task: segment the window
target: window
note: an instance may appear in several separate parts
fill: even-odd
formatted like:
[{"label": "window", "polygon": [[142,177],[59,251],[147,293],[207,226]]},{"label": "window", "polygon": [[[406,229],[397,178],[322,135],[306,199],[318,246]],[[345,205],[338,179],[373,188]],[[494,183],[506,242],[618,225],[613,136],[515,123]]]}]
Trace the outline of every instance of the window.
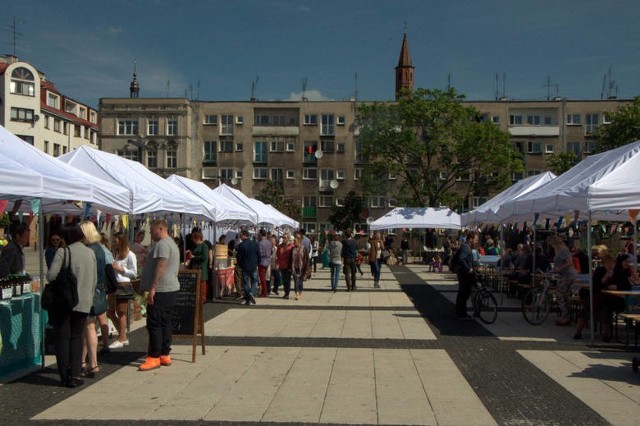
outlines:
[{"label": "window", "polygon": [[386,207],[386,198],[383,196],[371,196],[369,197],[370,203],[370,207],[373,208],[381,208]]},{"label": "window", "polygon": [[611,123],[611,119],[610,114],[605,112],[604,114],[603,112],[603,124],[609,124]]},{"label": "window", "polygon": [[50,145],[49,141],[46,141],[45,139],[44,144],[44,152],[48,154],[49,152],[49,145]]},{"label": "window", "polygon": [[221,118],[221,125],[220,134],[223,135],[231,135],[234,133],[233,120],[233,115],[222,115]]},{"label": "window", "polygon": [[540,175],[543,172],[539,170],[529,170],[527,173],[527,175],[528,177]]},{"label": "window", "polygon": [[527,125],[532,126],[539,126],[540,124],[540,116],[538,115],[528,115],[527,118]]},{"label": "window", "polygon": [[217,141],[204,141],[203,149],[203,163],[210,165],[215,165],[217,160],[217,151],[216,149],[217,145]]},{"label": "window", "polygon": [[22,135],[16,134],[17,138],[18,137],[25,142],[33,146],[34,144],[34,137],[32,136],[26,135]]},{"label": "window", "polygon": [[580,159],[582,155],[581,150],[581,142],[577,141],[573,141],[571,142],[567,142],[567,152],[572,152]]},{"label": "window", "polygon": [[173,119],[169,119],[167,122],[167,135],[173,136],[178,134],[178,124],[177,120]]},{"label": "window", "polygon": [[332,169],[321,169],[320,172],[320,189],[323,190],[329,190],[330,188],[330,183],[334,178],[334,170]]},{"label": "window", "polygon": [[269,124],[269,116],[264,114],[256,114],[254,117],[254,125],[259,126],[268,126]]},{"label": "window", "polygon": [[243,143],[238,143],[237,142],[235,151],[238,152],[243,152]]},{"label": "window", "polygon": [[542,149],[541,144],[542,146],[541,142],[533,142],[529,141],[531,142],[527,142],[527,153],[532,153],[537,154],[542,152],[541,149]]},{"label": "window", "polygon": [[345,116],[338,116],[337,119],[337,125],[342,126],[344,126],[346,121],[346,120]]},{"label": "window", "polygon": [[523,124],[523,117],[520,115],[510,115],[510,119],[509,124],[512,126],[519,126]]},{"label": "window", "polygon": [[524,175],[523,172],[513,172],[511,178],[513,182],[518,181],[522,179],[523,179]]},{"label": "window", "polygon": [[566,120],[566,124],[569,125],[580,125],[581,123],[581,116],[578,114],[567,114]]},{"label": "window", "polygon": [[599,126],[599,114],[586,114],[585,117],[585,135],[590,135],[594,134],[597,130]]},{"label": "window", "polygon": [[545,116],[544,119],[544,125],[548,126],[551,125],[552,125],[552,117],[550,116]]},{"label": "window", "polygon": [[270,169],[270,179],[275,182],[280,183],[284,180],[284,170],[280,168],[274,168]]},{"label": "window", "polygon": [[[60,145],[55,143],[54,142],[53,149],[53,156],[56,157],[60,156]],[[119,153],[118,155],[120,155]]]},{"label": "window", "polygon": [[304,222],[303,222],[301,226],[305,231],[307,235],[316,234],[316,223]]},{"label": "window", "polygon": [[150,118],[149,120],[148,118],[147,135],[149,136],[153,136],[158,135],[158,119],[156,118]]},{"label": "window", "polygon": [[153,169],[158,167],[158,153],[157,149],[148,149],[146,152],[147,162],[147,166],[149,169]]},{"label": "window", "polygon": [[524,142],[513,142],[512,144],[513,150],[517,151],[518,152],[523,153],[525,152],[524,147]]},{"label": "window", "polygon": [[286,145],[286,151],[289,152],[294,152],[295,150],[295,142],[287,142]]},{"label": "window", "polygon": [[445,181],[443,180],[447,180],[448,174],[446,171],[440,171],[439,174],[439,179]]},{"label": "window", "polygon": [[304,196],[303,199],[303,206],[306,207],[317,207],[317,197],[313,196]]},{"label": "window", "polygon": [[30,109],[11,107],[11,120],[14,121],[29,121],[29,122],[33,121],[34,115],[34,110]]},{"label": "window", "polygon": [[338,207],[344,207],[345,205],[345,199],[342,197],[336,197],[335,200],[335,205]]},{"label": "window", "polygon": [[[132,161],[138,161],[138,151],[135,149],[126,149],[122,150],[117,150],[116,154],[121,157]],[[54,144],[54,152],[55,154],[57,144]]]},{"label": "window", "polygon": [[26,68],[22,67],[17,67],[12,73],[11,78],[10,89],[10,93],[15,94],[27,96],[35,96],[35,92],[34,77],[32,72]]},{"label": "window", "polygon": [[233,179],[233,169],[229,168],[221,168],[219,173],[219,177],[221,180],[228,181],[232,179]]},{"label": "window", "polygon": [[354,169],[354,180],[358,180],[362,179],[362,175],[363,169],[359,168],[355,168],[357,169]]},{"label": "window", "polygon": [[322,114],[322,123],[321,127],[320,134],[326,136],[331,136],[335,135],[335,116],[332,114]]},{"label": "window", "polygon": [[211,125],[209,126],[217,125],[217,115],[213,114],[214,115],[206,115],[205,113],[204,120],[204,125]]},{"label": "window", "polygon": [[77,137],[81,137],[81,126],[79,125],[74,125],[74,136]]},{"label": "window", "polygon": [[491,117],[491,122],[494,124],[499,124],[500,122],[500,117],[496,115],[495,115]]},{"label": "window", "polygon": [[253,179],[256,180],[263,180],[267,179],[268,175],[268,169],[263,167],[253,168]]},{"label": "window", "polygon": [[243,177],[243,171],[241,170],[236,170],[235,173],[235,177],[238,179],[242,179]]},{"label": "window", "polygon": [[588,153],[592,153],[596,146],[596,141],[594,141],[588,140],[590,141],[585,141],[585,147],[584,152],[590,154]]},{"label": "window", "polygon": [[303,162],[306,163],[315,163],[317,162],[317,158],[315,157],[315,153],[317,150],[317,142],[315,141],[305,141],[304,144],[304,153]]},{"label": "window", "polygon": [[244,122],[243,117],[244,116],[236,116],[236,124],[239,125],[243,125]]},{"label": "window", "polygon": [[389,180],[397,180],[397,173],[395,172],[389,172],[388,177]]},{"label": "window", "polygon": [[295,171],[293,170],[287,170],[286,173],[286,179],[295,179]]},{"label": "window", "polygon": [[303,180],[314,180],[318,178],[317,168],[303,168]]},{"label": "window", "polygon": [[268,147],[266,142],[256,141],[254,144],[254,157],[253,162],[258,163],[267,164],[267,159]]},{"label": "window", "polygon": [[285,143],[281,141],[272,141],[270,144],[270,152],[284,152],[285,148]]},{"label": "window", "polygon": [[553,153],[554,151],[554,145],[552,144],[545,144],[545,153]]},{"label": "window", "polygon": [[221,137],[219,143],[219,152],[231,153],[233,150],[234,143],[233,139],[228,138],[224,137]]},{"label": "window", "polygon": [[60,120],[58,119],[54,119],[54,131],[60,133]]},{"label": "window", "polygon": [[166,151],[166,168],[170,169],[175,168],[177,168],[177,148],[175,147],[169,147]]},{"label": "window", "polygon": [[59,109],[59,96],[53,93],[49,92],[48,91],[47,98],[47,106],[54,108]]},{"label": "window", "polygon": [[214,167],[203,167],[202,170],[202,179],[216,179],[218,175],[217,173],[217,169]]},{"label": "window", "polygon": [[118,135],[139,135],[138,126],[138,120],[118,120]]},{"label": "window", "polygon": [[343,143],[337,143],[336,146],[336,152],[340,153],[344,153],[345,151],[345,144]]},{"label": "window", "polygon": [[325,153],[334,153],[335,149],[335,141],[323,140],[321,142],[321,150]]},{"label": "window", "polygon": [[393,208],[395,208],[397,204],[397,202],[395,198],[389,198],[387,203],[388,207]]},{"label": "window", "polygon": [[319,199],[319,207],[324,208],[329,208],[333,206],[334,201],[334,197],[330,196],[320,196]]},{"label": "window", "polygon": [[50,127],[50,117],[46,116],[44,118],[44,127],[45,129],[49,129]]},{"label": "window", "polygon": [[336,171],[336,180],[344,180],[345,178],[345,172],[343,169],[339,169],[337,170]]},{"label": "window", "polygon": [[317,115],[315,114],[305,114],[304,116],[304,120],[303,124],[306,125],[311,125],[316,126],[317,124]]}]

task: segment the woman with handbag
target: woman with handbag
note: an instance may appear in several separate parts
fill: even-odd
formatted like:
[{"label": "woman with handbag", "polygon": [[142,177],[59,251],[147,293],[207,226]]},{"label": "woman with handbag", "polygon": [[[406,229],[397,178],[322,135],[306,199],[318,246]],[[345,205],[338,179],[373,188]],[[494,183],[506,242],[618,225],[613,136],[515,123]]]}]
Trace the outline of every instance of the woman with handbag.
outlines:
[{"label": "woman with handbag", "polygon": [[370,246],[369,248],[368,259],[371,269],[372,274],[374,279],[374,288],[380,288],[379,282],[380,280],[382,260],[383,260],[382,253],[384,249],[384,244],[379,232],[374,232],[373,236],[369,242]]},{"label": "woman with handbag", "polygon": [[292,274],[294,281],[295,299],[299,301],[303,290],[303,283],[310,271],[309,268],[309,255],[306,249],[301,243],[302,237],[297,233],[294,240],[294,247],[292,251]]},{"label": "woman with handbag", "polygon": [[[97,272],[97,282],[92,306],[86,321],[83,333],[82,364],[82,376],[92,378],[100,371],[97,361],[97,346],[96,319],[101,325],[101,332],[104,333],[103,322],[106,326],[106,313],[108,306],[107,296],[105,284],[105,267],[108,262],[113,262],[113,256],[109,253],[108,258],[106,255],[107,249],[101,243],[101,237],[93,223],[88,220],[83,220],[79,225],[84,235],[83,242],[93,251],[96,258]],[[108,334],[108,327],[106,333]]]},{"label": "woman with handbag", "polygon": [[118,338],[108,346],[112,349],[122,348],[129,345],[129,341],[127,335],[127,311],[129,302],[134,296],[134,291],[132,285],[131,280],[137,276],[137,261],[136,256],[129,248],[129,244],[125,234],[123,232],[119,232],[114,235],[114,246],[115,260],[113,263],[113,268],[116,273],[118,283],[118,287],[115,292],[109,295],[109,307],[107,315],[118,331]]},{"label": "woman with handbag", "polygon": [[[57,364],[62,386],[74,388],[83,384],[82,380],[78,378],[81,372],[82,334],[86,320],[92,306],[97,282],[97,271],[96,258],[93,251],[82,243],[84,235],[79,225],[67,225],[64,229],[64,237],[68,248],[58,248],[47,274],[48,285],[54,285],[55,280],[63,273],[65,268],[69,268],[72,276],[76,279],[73,284],[77,290],[77,298],[75,306],[64,308],[60,307],[49,310],[49,314],[53,325]],[[55,285],[61,285],[58,279]]]}]

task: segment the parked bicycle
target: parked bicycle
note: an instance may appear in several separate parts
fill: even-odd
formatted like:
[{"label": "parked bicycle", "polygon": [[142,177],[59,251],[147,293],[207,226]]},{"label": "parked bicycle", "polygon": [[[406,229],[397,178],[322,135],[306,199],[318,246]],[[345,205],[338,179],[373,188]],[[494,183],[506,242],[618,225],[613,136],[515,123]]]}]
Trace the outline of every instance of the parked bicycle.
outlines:
[{"label": "parked bicycle", "polygon": [[553,285],[552,280],[554,280],[553,274],[540,272],[543,278],[540,284],[536,285],[526,293],[522,301],[522,313],[525,319],[529,324],[536,325],[542,324],[547,318],[551,309],[554,304],[554,295],[550,293],[550,289]]},{"label": "parked bicycle", "polygon": [[472,300],[474,312],[474,316],[480,319],[483,323],[490,324],[494,323],[497,318],[497,302],[494,296],[486,287],[480,274],[476,274],[476,287],[475,292],[471,300]]}]

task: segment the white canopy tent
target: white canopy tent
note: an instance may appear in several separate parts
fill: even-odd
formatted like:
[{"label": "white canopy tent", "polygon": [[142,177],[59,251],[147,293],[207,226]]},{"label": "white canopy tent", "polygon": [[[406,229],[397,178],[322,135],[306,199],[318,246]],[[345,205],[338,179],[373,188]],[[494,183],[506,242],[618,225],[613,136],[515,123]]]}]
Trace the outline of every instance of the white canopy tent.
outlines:
[{"label": "white canopy tent", "polygon": [[108,153],[84,146],[60,157],[60,161],[112,183],[131,190],[133,194],[129,207],[126,211],[133,214],[139,214],[157,212],[183,213],[210,220],[216,217],[216,208],[167,181],[149,170],[142,164]]},{"label": "white canopy tent", "polygon": [[432,208],[410,207],[397,207],[380,218],[374,221],[369,225],[372,231],[378,230],[400,228],[429,228],[452,229],[461,229],[460,215],[447,208]]},{"label": "white canopy tent", "polygon": [[218,224],[222,224],[223,222],[230,223],[240,226],[257,223],[257,214],[252,210],[240,204],[217,193],[203,183],[185,177],[179,176],[174,174],[165,179],[175,185],[180,187],[206,202],[217,207],[218,216],[213,220]]},{"label": "white canopy tent", "polygon": [[507,217],[511,216],[512,212],[507,211],[504,206],[505,203],[528,193],[538,188],[556,178],[556,175],[550,172],[546,172],[541,174],[522,179],[473,210],[467,213],[461,214],[461,222],[463,226],[472,223],[500,223]]},{"label": "white canopy tent", "polygon": [[[232,188],[224,184],[222,184],[212,190],[225,198],[240,204],[253,211],[257,216],[257,221],[256,225],[270,225],[276,227],[283,221],[283,214],[272,208],[267,208],[265,204],[257,200],[250,198],[240,191]],[[296,222],[289,218],[290,221]]]},{"label": "white canopy tent", "polygon": [[272,211],[274,215],[277,222],[274,226],[281,227],[286,227],[290,228],[295,229],[299,228],[300,226],[299,222],[282,213],[270,204],[265,204],[263,203],[266,209]]},{"label": "white canopy tent", "polygon": [[[81,207],[76,201],[91,203],[92,209],[99,209],[106,212],[121,212],[127,210],[132,192],[126,188],[105,182],[92,175],[78,170],[63,163],[23,141],[0,125],[0,161],[2,165],[0,169],[0,198],[13,201],[20,199],[40,199],[42,203],[42,211],[46,213],[66,213],[82,215],[87,205]],[[26,204],[20,209],[24,210],[30,207]]]}]

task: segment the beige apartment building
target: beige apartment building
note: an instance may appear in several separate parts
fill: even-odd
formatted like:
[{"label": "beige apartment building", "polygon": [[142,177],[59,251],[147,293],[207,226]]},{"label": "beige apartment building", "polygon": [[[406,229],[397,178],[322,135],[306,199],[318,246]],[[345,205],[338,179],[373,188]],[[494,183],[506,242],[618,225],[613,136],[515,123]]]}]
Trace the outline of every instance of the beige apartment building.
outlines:
[{"label": "beige apartment building", "polygon": [[82,145],[98,146],[98,114],[96,110],[61,93],[52,82],[48,81],[45,74],[26,62],[21,61],[14,55],[0,56],[0,125],[37,148],[53,156],[59,156]]}]

